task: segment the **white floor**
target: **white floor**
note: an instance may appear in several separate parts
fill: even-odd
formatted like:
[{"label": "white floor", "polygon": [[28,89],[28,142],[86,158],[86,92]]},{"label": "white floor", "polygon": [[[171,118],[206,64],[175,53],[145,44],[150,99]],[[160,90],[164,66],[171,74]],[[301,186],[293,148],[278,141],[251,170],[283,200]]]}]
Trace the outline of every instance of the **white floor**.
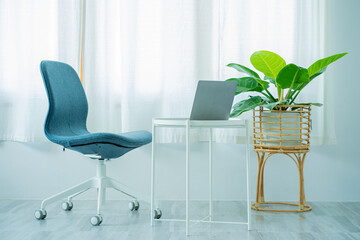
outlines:
[{"label": "white floor", "polygon": [[[276,213],[252,211],[252,231],[247,231],[246,225],[233,225],[200,223],[190,226],[190,236],[185,238],[185,224],[181,222],[156,222],[154,226],[150,226],[150,220],[149,205],[142,202],[138,212],[129,212],[126,201],[107,201],[102,213],[104,219],[102,225],[95,227],[90,224],[89,220],[96,210],[96,201],[75,200],[73,210],[69,212],[63,211],[60,207],[61,202],[50,205],[47,209],[48,215],[45,220],[39,221],[34,218],[33,213],[40,205],[40,201],[14,200],[0,200],[0,239],[8,240],[15,239],[41,239],[87,239],[116,239],[139,240],[154,239],[158,240],[179,239],[219,239],[223,240],[240,239],[257,239],[261,240],[272,239],[284,239],[288,240],[299,239],[324,239],[328,240],[355,239],[360,239],[360,202],[331,202],[327,203],[317,202],[310,202],[313,208],[312,212],[302,213]],[[246,213],[245,202],[214,202],[214,219],[219,220],[246,220]],[[159,203],[165,218],[175,217],[184,218],[184,202],[178,201],[164,201]],[[208,208],[207,202],[192,201],[191,205],[192,219],[198,219],[205,215]]]}]

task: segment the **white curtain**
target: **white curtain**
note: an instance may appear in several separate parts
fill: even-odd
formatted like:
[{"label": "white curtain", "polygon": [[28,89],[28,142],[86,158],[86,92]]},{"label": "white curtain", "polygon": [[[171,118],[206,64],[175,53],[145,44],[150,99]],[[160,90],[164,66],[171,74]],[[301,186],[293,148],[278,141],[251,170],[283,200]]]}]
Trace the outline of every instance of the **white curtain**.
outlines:
[{"label": "white curtain", "polygon": [[[150,130],[152,117],[189,117],[196,86],[198,80],[222,80],[242,75],[231,69],[224,66],[232,61],[251,67],[249,57],[255,50],[269,50],[280,54],[288,63],[292,62],[306,67],[323,56],[323,0],[184,0],[106,0],[85,0],[85,23],[83,61],[84,65],[84,84],[89,102],[89,111],[88,126],[90,131],[102,131],[121,132],[142,129]],[[45,42],[52,44],[45,53],[55,52],[48,57],[66,61],[78,68],[78,49],[71,49],[63,56],[58,50],[69,45],[79,47],[74,42],[80,43],[79,35],[80,1],[72,1],[74,6],[69,10],[70,0],[56,2],[52,5],[44,0],[56,14],[51,14],[47,11],[41,11],[41,14],[49,14],[47,24],[57,25],[58,30],[51,34],[41,34],[51,39]],[[312,114],[314,124],[312,138],[318,143],[333,142],[334,138],[331,104],[327,103],[325,108],[314,108]],[[321,79],[316,79],[312,86],[308,86],[300,97],[300,100],[324,103],[324,92],[327,88]],[[241,142],[242,132],[232,131],[215,131],[215,140],[220,141]],[[165,129],[158,140],[165,142],[178,142],[183,140],[183,131]],[[207,139],[206,132],[193,132],[193,139]],[[66,40],[61,41],[55,35],[67,31],[78,34],[62,35]],[[43,45],[35,41],[30,46],[44,49]],[[41,83],[36,62],[36,81]],[[67,14],[72,17],[55,17],[58,13]],[[4,66],[5,57],[2,53],[0,66]],[[248,94],[241,94],[235,101],[245,98]],[[20,43],[19,35],[14,33],[14,38]],[[2,30],[5,24],[1,20],[0,25]],[[1,82],[5,80],[0,70]],[[1,33],[0,42],[5,37]],[[62,27],[65,22],[68,30]],[[20,53],[11,56],[20,57]],[[30,136],[24,132],[25,137]]]},{"label": "white curtain", "polygon": [[[215,9],[212,1],[207,0],[195,1],[191,0],[121,1],[87,1],[86,8],[86,20],[84,61],[84,80],[90,104],[89,119],[89,128],[94,129],[124,131],[139,129],[151,130],[151,121],[153,117],[189,117],[196,86],[199,79],[217,79],[217,41],[218,35],[213,29],[217,29],[217,19],[212,19]],[[180,141],[182,136],[181,131],[164,131],[163,137],[170,141]]]},{"label": "white curtain", "polygon": [[[307,68],[311,63],[323,57],[323,8],[322,0],[256,0],[250,1],[228,0],[174,0],[170,1],[162,0],[147,1],[141,0],[105,1],[88,1],[86,6],[85,69],[84,78],[88,95],[91,100],[89,122],[93,129],[124,131],[134,130],[140,128],[150,130],[152,117],[189,117],[196,86],[198,80],[221,80],[242,75],[231,69],[224,66],[232,61],[251,67],[250,56],[255,50],[269,50],[280,54],[289,63],[293,62]],[[325,113],[332,112],[328,103],[326,108],[313,108],[313,143],[331,142],[334,138],[332,117],[325,117]],[[323,84],[323,79],[319,78],[299,96],[299,100],[324,103],[322,92],[326,90]],[[242,142],[242,132],[221,130],[215,132],[215,139],[219,141]],[[179,142],[185,138],[181,130],[164,129],[159,136],[159,141],[168,142]],[[192,139],[207,139],[207,132],[198,131],[193,133]],[[236,98],[237,101],[247,97],[246,93]],[[251,113],[241,116],[247,118]]]},{"label": "white curtain", "polygon": [[[339,50],[333,49],[325,49],[327,42],[331,42],[330,38],[325,43],[325,13],[326,5],[324,0],[319,0],[315,1],[311,0],[304,0],[302,1],[298,1],[296,6],[299,11],[297,11],[297,15],[296,30],[295,34],[297,47],[294,56],[295,61],[301,63],[303,66],[308,67],[314,62],[320,58],[326,57],[333,54],[340,53]],[[316,102],[324,104],[323,107],[312,107],[311,117],[312,121],[312,127],[311,142],[315,144],[334,144],[336,143],[333,101],[333,96],[329,95],[332,93],[332,78],[327,78],[327,73],[325,72],[310,83],[299,96],[297,101],[302,102]],[[336,62],[333,66],[329,66],[329,68],[336,68]],[[326,53],[330,55],[325,55]]]},{"label": "white curtain", "polygon": [[78,29],[77,2],[69,0],[58,1],[54,0],[0,0],[0,140],[21,141],[44,141],[43,126],[48,106],[46,95],[39,69],[41,60],[56,60],[65,61],[77,68],[78,62]]}]

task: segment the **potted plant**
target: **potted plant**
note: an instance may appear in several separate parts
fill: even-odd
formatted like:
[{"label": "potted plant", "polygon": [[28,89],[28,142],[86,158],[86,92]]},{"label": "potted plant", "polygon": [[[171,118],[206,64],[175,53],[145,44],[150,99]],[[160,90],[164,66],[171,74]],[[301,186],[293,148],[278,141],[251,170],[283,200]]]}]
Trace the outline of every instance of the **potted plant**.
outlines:
[{"label": "potted plant", "polygon": [[[228,64],[227,66],[247,75],[246,77],[228,79],[225,81],[237,81],[237,87],[236,95],[248,92],[255,92],[260,93],[260,96],[252,96],[235,104],[229,117],[236,117],[249,110],[253,110],[254,116],[254,134],[257,134],[261,145],[282,146],[294,146],[303,144],[303,136],[309,144],[310,122],[310,105],[319,106],[323,105],[319,103],[300,103],[294,102],[302,90],[314,79],[326,71],[327,66],[344,56],[348,53],[337,54],[318,60],[309,67],[305,68],[296,65],[292,63],[286,64],[285,60],[277,54],[269,51],[256,51],[251,56],[250,60],[255,69],[256,69],[265,75],[262,79],[258,73],[246,67],[239,64],[233,63]],[[270,85],[274,85],[277,93],[273,95],[268,89]],[[259,110],[254,109],[259,106]],[[255,131],[255,129],[260,129],[260,131]]]}]

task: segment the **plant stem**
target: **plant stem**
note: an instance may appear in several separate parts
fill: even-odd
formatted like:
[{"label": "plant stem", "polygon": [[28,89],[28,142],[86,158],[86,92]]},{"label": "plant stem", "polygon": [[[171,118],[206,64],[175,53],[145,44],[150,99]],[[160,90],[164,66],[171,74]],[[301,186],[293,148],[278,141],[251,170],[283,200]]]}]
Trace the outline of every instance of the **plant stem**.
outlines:
[{"label": "plant stem", "polygon": [[286,95],[285,99],[291,99],[294,94],[296,91],[296,89],[289,89],[289,90]]},{"label": "plant stem", "polygon": [[263,89],[268,93],[269,97],[269,99],[275,102],[276,102],[276,101],[272,94],[265,88]]},{"label": "plant stem", "polygon": [[291,89],[290,87],[285,97],[285,99],[288,99],[289,95],[291,91]]},{"label": "plant stem", "polygon": [[292,93],[291,91],[290,93],[290,88],[288,94],[289,94],[288,99],[292,99],[292,98],[295,93],[299,94],[299,92],[303,89],[304,85],[305,84],[300,84],[302,85],[297,86]]},{"label": "plant stem", "polygon": [[297,90],[293,90],[295,91],[290,92],[288,98],[288,99],[292,99],[293,95],[297,92]]},{"label": "plant stem", "polygon": [[288,91],[286,95],[286,100],[288,97],[288,96],[293,88],[295,81],[296,77],[297,78],[299,71],[298,69],[291,84],[291,86],[290,86]]},{"label": "plant stem", "polygon": [[271,97],[263,92],[259,92],[268,98],[270,100],[272,100]]},{"label": "plant stem", "polygon": [[294,101],[300,92],[302,90],[298,90],[298,91],[292,99],[289,105],[291,105]]},{"label": "plant stem", "polygon": [[278,97],[279,102],[281,99],[281,89],[278,85],[277,87]]}]

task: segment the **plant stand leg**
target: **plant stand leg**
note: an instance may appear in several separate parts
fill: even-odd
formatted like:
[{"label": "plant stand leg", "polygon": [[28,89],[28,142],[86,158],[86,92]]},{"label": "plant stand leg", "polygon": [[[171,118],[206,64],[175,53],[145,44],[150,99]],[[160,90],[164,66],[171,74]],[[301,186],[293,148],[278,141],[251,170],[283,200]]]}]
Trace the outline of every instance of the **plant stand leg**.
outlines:
[{"label": "plant stand leg", "polygon": [[304,178],[303,172],[304,166],[305,156],[306,158],[306,153],[302,154],[298,153],[300,154],[297,156],[298,163],[299,177],[299,210],[304,210],[305,208],[306,203],[305,198]]},{"label": "plant stand leg", "polygon": [[265,162],[264,161],[265,154],[264,152],[258,153],[260,152],[255,152],[257,153],[258,161],[258,171],[257,184],[257,188],[256,199],[255,208],[259,208],[261,203],[265,202],[264,201],[264,182],[263,178],[264,174],[264,166]]},{"label": "plant stand leg", "polygon": [[[264,197],[264,167],[266,162],[271,156],[276,153],[268,153],[267,157],[265,152],[256,152],[258,159],[258,172],[257,185],[256,202],[251,205],[251,208],[258,211],[286,212],[304,212],[312,210],[311,206],[306,204],[305,198],[304,179],[303,170],[306,153],[293,153],[295,157],[292,156],[288,153],[282,153],[290,157],[294,161],[298,168],[299,174],[299,203],[277,202],[265,202]],[[289,209],[284,210],[278,209],[263,208],[260,206],[264,204],[283,205],[297,206],[297,209]]]}]

